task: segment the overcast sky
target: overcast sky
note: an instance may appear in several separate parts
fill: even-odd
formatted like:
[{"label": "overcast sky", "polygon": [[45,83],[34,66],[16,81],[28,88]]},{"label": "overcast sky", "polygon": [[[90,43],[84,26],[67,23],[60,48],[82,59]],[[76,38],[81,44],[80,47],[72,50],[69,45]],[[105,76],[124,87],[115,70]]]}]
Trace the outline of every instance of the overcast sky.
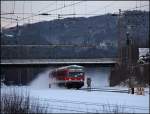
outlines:
[{"label": "overcast sky", "polygon": [[[118,9],[125,10],[129,9],[134,10],[144,10],[149,11],[149,1],[1,1],[1,27],[6,27],[15,26],[17,23],[15,19],[21,20],[17,22],[20,25],[30,23],[35,23],[40,21],[49,20],[58,19],[58,15],[60,14],[62,16],[59,16],[60,18],[75,17],[87,17],[91,16],[100,15],[108,13],[118,13]],[[52,15],[44,16],[38,16],[36,15],[41,13],[48,13]],[[7,14],[6,16],[6,13],[12,13],[14,12],[16,14]],[[76,14],[77,15],[72,15],[72,14]],[[21,19],[24,18],[26,19]]]}]

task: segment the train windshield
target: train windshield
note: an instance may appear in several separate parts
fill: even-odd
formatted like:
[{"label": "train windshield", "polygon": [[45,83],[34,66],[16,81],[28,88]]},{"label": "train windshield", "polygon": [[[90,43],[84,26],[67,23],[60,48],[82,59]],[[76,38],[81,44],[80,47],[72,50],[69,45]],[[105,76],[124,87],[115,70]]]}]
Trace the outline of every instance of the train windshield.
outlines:
[{"label": "train windshield", "polygon": [[69,72],[69,76],[72,77],[76,77],[83,76],[85,74],[82,72]]}]

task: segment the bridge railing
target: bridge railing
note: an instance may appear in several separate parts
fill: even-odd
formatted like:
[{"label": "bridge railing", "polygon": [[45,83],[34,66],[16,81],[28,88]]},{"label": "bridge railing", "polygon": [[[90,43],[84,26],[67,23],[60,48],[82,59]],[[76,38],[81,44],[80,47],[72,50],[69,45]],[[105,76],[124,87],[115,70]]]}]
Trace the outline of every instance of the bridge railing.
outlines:
[{"label": "bridge railing", "polygon": [[114,64],[116,63],[116,59],[114,58],[101,58],[97,59],[1,59],[1,64],[63,64],[67,63],[65,64],[69,63],[80,64],[80,63],[85,64]]}]

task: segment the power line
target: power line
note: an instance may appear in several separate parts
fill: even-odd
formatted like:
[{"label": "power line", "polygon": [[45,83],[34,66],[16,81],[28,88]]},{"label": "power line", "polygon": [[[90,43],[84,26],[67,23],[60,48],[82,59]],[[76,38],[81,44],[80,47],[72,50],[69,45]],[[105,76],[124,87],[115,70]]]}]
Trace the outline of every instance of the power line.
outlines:
[{"label": "power line", "polygon": [[[22,8],[23,12],[23,17],[24,19],[24,7],[25,1],[23,1],[23,10]],[[23,19],[23,24],[24,24],[24,20]]]},{"label": "power line", "polygon": [[[32,10],[32,2],[31,0],[30,7],[31,13],[33,13]],[[32,17],[31,20],[31,24],[33,20],[33,19]]]},{"label": "power line", "polygon": [[[56,2],[56,9],[57,9],[57,0]],[[56,10],[56,14],[57,14],[57,10]],[[58,17],[59,19],[59,16]],[[56,18],[57,20],[57,17]]]},{"label": "power line", "polygon": [[40,14],[36,13],[37,14],[33,13],[4,13],[0,15],[18,15],[27,14],[28,16],[28,14],[41,15],[46,15],[44,16],[51,15],[99,15],[101,14],[95,13],[63,13],[59,14],[61,13],[56,14],[52,13],[38,13]]},{"label": "power line", "polygon": [[[24,14],[22,13],[15,13],[13,9],[13,12],[10,12],[10,13],[2,11],[3,13],[0,15],[4,15],[15,14]],[[43,10],[47,8],[49,5],[49,7],[55,3],[55,2],[51,4],[49,4],[45,7],[38,11],[39,14],[42,10]],[[32,11],[32,0],[31,3],[31,13],[23,13],[26,14],[33,14]],[[14,6],[15,6],[15,5],[14,4]]]},{"label": "power line", "polygon": [[[125,10],[121,10],[122,13],[128,11],[135,10],[133,9],[141,8],[146,6],[150,6],[148,5],[142,5],[142,6],[130,8]],[[117,15],[118,12],[115,12],[113,13]]]},{"label": "power line", "polygon": [[[65,8],[78,4],[82,2],[83,2],[85,1],[81,1],[79,2],[75,2],[77,3],[67,5],[57,8],[55,8],[55,9],[44,12],[42,13],[47,13],[55,11],[60,10],[64,8]],[[21,19],[19,21],[27,19],[31,17],[39,16],[39,14],[34,14],[36,15],[32,15]]]},{"label": "power line", "polygon": [[[17,15],[22,15],[22,14],[33,14],[33,15],[56,15],[56,14],[49,14],[45,12],[44,13],[29,13],[29,12],[27,12],[26,13],[24,12],[24,13],[16,13],[16,12],[11,12],[9,13],[9,12],[4,12],[4,11],[2,11],[3,13],[1,15],[14,15],[14,14],[17,14]],[[131,10],[131,9],[142,8],[142,7],[149,6],[149,5],[143,5],[143,6],[140,6],[138,7],[137,6],[129,9],[124,10],[126,11],[126,10]],[[84,15],[95,15],[96,13],[88,13]],[[106,8],[106,7],[108,7],[113,4],[109,4],[105,6],[102,9]],[[83,15],[83,14],[75,14],[75,15]],[[41,10],[37,12],[40,12]],[[64,15],[67,15],[67,14],[64,14]],[[96,12],[95,10],[94,12]],[[60,16],[61,14],[59,14]],[[63,6],[64,7],[64,6]],[[48,12],[48,11],[47,11]],[[123,12],[123,11],[122,11]],[[74,14],[74,13],[73,14]],[[63,15],[63,14],[62,14]]]},{"label": "power line", "polygon": [[[25,1],[23,1],[23,13],[15,13],[13,9],[13,12],[10,12],[8,13],[8,12],[1,11],[4,13],[0,15],[13,15],[13,14],[17,14],[17,15],[20,14],[21,15],[23,14],[23,19],[25,14],[39,15],[38,14],[34,14],[32,13],[32,1],[31,1],[31,13],[24,13],[24,3]],[[7,24],[6,26],[3,27],[5,27],[12,24]],[[38,12],[41,12],[42,10],[40,10]],[[14,2],[14,6],[15,6],[15,2]],[[31,16],[33,21],[33,17]],[[16,20],[19,21],[19,20]],[[18,18],[18,16],[17,17]],[[15,0],[14,0],[15,1]],[[49,5],[50,5],[50,4]],[[48,6],[48,5],[47,5]],[[7,8],[6,8],[7,9]],[[4,17],[3,17],[4,18]],[[6,18],[5,18],[6,19]],[[7,18],[8,19],[8,18]]]},{"label": "power line", "polygon": [[108,4],[100,9],[94,10],[96,11],[90,12],[93,13],[100,11],[98,10],[103,10],[107,8],[108,7],[112,6],[115,2],[114,1],[112,2],[109,4]]},{"label": "power line", "polygon": [[[15,9],[15,1],[13,1],[12,8],[12,13],[14,13]],[[13,16],[10,17],[13,18]],[[11,22],[12,24],[12,19]]]},{"label": "power line", "polygon": [[[21,14],[26,15],[32,14],[30,16],[26,17],[23,16],[23,18],[17,20],[17,21],[21,21],[26,19],[31,18],[33,19],[33,17],[38,16],[55,16],[59,17],[66,16],[73,16],[77,15],[80,16],[84,15],[83,16],[87,15],[92,16],[97,15],[101,15],[97,13],[90,13],[82,14],[78,13],[78,14],[73,13],[71,14],[72,13],[68,14],[61,14],[63,13],[59,14],[50,14],[50,12],[56,11],[66,8],[66,7],[75,6],[75,5],[80,3],[84,1],[82,1],[70,4],[67,5],[67,3],[66,5],[64,0],[64,5],[58,8],[53,9],[48,11],[46,11],[42,13],[42,10],[47,8],[48,6],[48,5],[44,8],[40,10],[39,10],[37,14],[31,12],[30,14],[30,12],[26,12],[26,14],[23,10],[23,13],[18,13],[14,11],[15,9],[13,9],[13,12],[10,12],[10,13],[2,11],[3,13],[0,15],[16,15],[14,14],[19,15],[23,15]],[[148,6],[150,5],[142,5],[141,7],[141,4],[138,8],[136,5],[136,7],[128,9],[126,10],[131,10],[144,7]],[[112,3],[108,4],[102,8],[101,9],[101,10],[106,8],[112,6],[113,3],[114,5],[114,2],[110,2]],[[49,4],[50,6],[54,4],[56,2],[51,3],[53,4]],[[15,1],[14,3],[14,8],[15,8]],[[3,17],[2,17],[3,19],[5,18]],[[6,19],[8,19],[7,16]]]},{"label": "power line", "polygon": [[39,13],[43,10],[44,10],[49,7],[55,4],[55,2],[54,2],[52,3],[51,3],[45,6],[45,7],[38,11]]},{"label": "power line", "polygon": [[17,18],[13,18],[5,17],[0,17],[4,19],[17,21],[18,19]]},{"label": "power line", "polygon": [[[7,17],[2,18],[0,19],[6,22],[11,22],[9,20],[12,18],[7,19]],[[16,20],[13,20],[13,23],[16,23]]]},{"label": "power line", "polygon": [[[75,9],[75,4],[73,7],[73,14],[75,14],[76,14]],[[74,4],[74,0],[73,0],[73,4]],[[74,16],[75,19],[75,15]]]},{"label": "power line", "polygon": [[34,14],[32,13],[18,13],[14,12],[10,13],[12,12],[8,13],[7,12],[0,14],[3,15],[11,15],[18,14],[16,15],[28,14]]},{"label": "power line", "polygon": [[146,6],[150,6],[148,5],[142,5],[142,6],[131,8],[126,10],[133,10],[137,8],[141,8]]}]

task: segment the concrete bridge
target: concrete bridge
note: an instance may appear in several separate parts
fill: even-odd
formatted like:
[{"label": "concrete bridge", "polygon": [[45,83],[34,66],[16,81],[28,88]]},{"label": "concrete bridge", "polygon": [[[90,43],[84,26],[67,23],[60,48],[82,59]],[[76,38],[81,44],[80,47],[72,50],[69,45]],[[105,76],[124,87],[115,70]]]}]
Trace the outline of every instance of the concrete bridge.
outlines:
[{"label": "concrete bridge", "polygon": [[63,64],[61,65],[66,64],[100,64],[111,65],[115,64],[117,59],[115,58],[98,58],[96,59],[1,59],[1,65],[8,65],[6,66],[11,65],[58,65],[56,64],[60,65]]}]

